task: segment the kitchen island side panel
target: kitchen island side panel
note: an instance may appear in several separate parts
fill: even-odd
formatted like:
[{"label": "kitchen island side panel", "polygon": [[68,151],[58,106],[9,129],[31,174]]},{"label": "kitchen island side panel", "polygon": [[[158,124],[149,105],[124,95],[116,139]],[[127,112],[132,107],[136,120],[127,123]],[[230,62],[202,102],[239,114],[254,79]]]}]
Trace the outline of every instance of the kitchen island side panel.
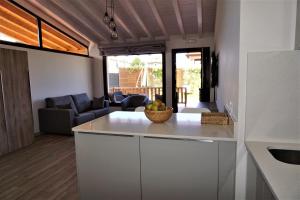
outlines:
[{"label": "kitchen island side panel", "polygon": [[140,168],[139,145],[139,137],[135,136],[125,136],[100,134],[94,135],[96,134],[75,133],[77,170],[78,173],[80,195],[81,199],[86,200],[112,199],[115,200],[141,200],[140,181]]}]

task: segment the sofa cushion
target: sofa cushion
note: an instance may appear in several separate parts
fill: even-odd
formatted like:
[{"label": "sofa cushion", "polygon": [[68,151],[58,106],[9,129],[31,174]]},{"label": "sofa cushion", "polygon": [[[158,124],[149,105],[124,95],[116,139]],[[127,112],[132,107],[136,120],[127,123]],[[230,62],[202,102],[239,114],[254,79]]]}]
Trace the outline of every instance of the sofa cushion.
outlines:
[{"label": "sofa cushion", "polygon": [[86,93],[81,93],[83,94],[71,95],[74,101],[76,107],[79,113],[81,113],[86,111],[90,109],[91,107],[91,102],[88,97]]},{"label": "sofa cushion", "polygon": [[66,96],[53,97],[47,98],[45,99],[46,103],[46,107],[49,108],[54,108],[59,106],[63,106],[69,104],[70,104],[73,111],[74,111],[75,115],[78,115],[78,111],[75,105],[71,96],[70,95],[66,95]]},{"label": "sofa cushion", "polygon": [[81,113],[77,116],[74,117],[74,121],[75,125],[79,125],[92,120],[95,119],[95,114],[92,112],[84,112],[86,113]]},{"label": "sofa cushion", "polygon": [[61,105],[56,105],[56,108],[63,109],[72,109],[71,103],[67,103],[69,104]]},{"label": "sofa cushion", "polygon": [[96,98],[94,96],[92,104],[92,109],[99,109],[104,108],[104,103],[105,97],[103,96],[104,97]]},{"label": "sofa cushion", "polygon": [[90,111],[88,112],[93,112],[94,113],[96,118],[102,117],[103,116],[109,113],[109,108],[107,107],[108,108],[99,109]]}]

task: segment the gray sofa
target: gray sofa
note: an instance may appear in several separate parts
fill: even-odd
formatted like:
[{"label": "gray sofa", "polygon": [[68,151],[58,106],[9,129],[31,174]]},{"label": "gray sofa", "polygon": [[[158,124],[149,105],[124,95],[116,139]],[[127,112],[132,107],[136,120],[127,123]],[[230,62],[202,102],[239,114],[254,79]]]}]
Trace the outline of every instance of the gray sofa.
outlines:
[{"label": "gray sofa", "polygon": [[83,93],[84,94],[70,95],[47,98],[45,99],[46,103],[46,108],[39,109],[38,113],[39,115],[39,124],[41,132],[50,133],[73,134],[72,127],[76,126],[100,117],[105,115],[109,113],[109,102],[104,99],[103,105],[99,108],[95,109],[93,102],[88,98],[87,94]]}]

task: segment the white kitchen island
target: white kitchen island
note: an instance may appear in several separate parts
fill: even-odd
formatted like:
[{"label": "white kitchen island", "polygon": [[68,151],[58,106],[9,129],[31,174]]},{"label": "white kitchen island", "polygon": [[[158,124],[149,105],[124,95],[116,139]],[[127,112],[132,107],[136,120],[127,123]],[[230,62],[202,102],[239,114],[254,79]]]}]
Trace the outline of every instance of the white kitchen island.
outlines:
[{"label": "white kitchen island", "polygon": [[233,135],[231,126],[223,125],[201,125],[201,114],[194,114],[181,113],[173,114],[172,118],[163,124],[155,124],[148,120],[142,112],[124,112],[118,111],[74,128],[75,135],[77,167],[81,199],[127,200],[162,200],[224,199],[234,199],[235,155],[236,141]]}]

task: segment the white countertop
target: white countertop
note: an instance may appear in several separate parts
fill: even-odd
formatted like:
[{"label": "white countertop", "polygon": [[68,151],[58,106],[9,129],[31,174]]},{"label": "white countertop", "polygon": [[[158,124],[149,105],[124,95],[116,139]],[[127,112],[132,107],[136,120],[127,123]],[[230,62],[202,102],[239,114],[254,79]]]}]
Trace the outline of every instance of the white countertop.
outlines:
[{"label": "white countertop", "polygon": [[201,124],[201,114],[191,113],[174,113],[170,119],[164,123],[159,124],[153,123],[147,119],[143,112],[131,112],[117,111],[102,117],[78,126],[71,129],[75,132],[92,133],[99,133],[125,135],[150,136],[151,137],[179,138],[184,139],[205,139],[214,140],[233,141],[237,141],[234,137],[231,125],[205,125]]},{"label": "white countertop", "polygon": [[245,143],[250,154],[251,154],[255,161],[257,166],[261,172],[274,195],[277,199],[282,200],[300,200],[300,165],[295,165],[284,163],[275,159],[269,152],[267,148],[269,147],[281,149],[296,149],[300,150],[300,144],[294,143],[284,143],[262,142],[258,142],[250,141]]}]

